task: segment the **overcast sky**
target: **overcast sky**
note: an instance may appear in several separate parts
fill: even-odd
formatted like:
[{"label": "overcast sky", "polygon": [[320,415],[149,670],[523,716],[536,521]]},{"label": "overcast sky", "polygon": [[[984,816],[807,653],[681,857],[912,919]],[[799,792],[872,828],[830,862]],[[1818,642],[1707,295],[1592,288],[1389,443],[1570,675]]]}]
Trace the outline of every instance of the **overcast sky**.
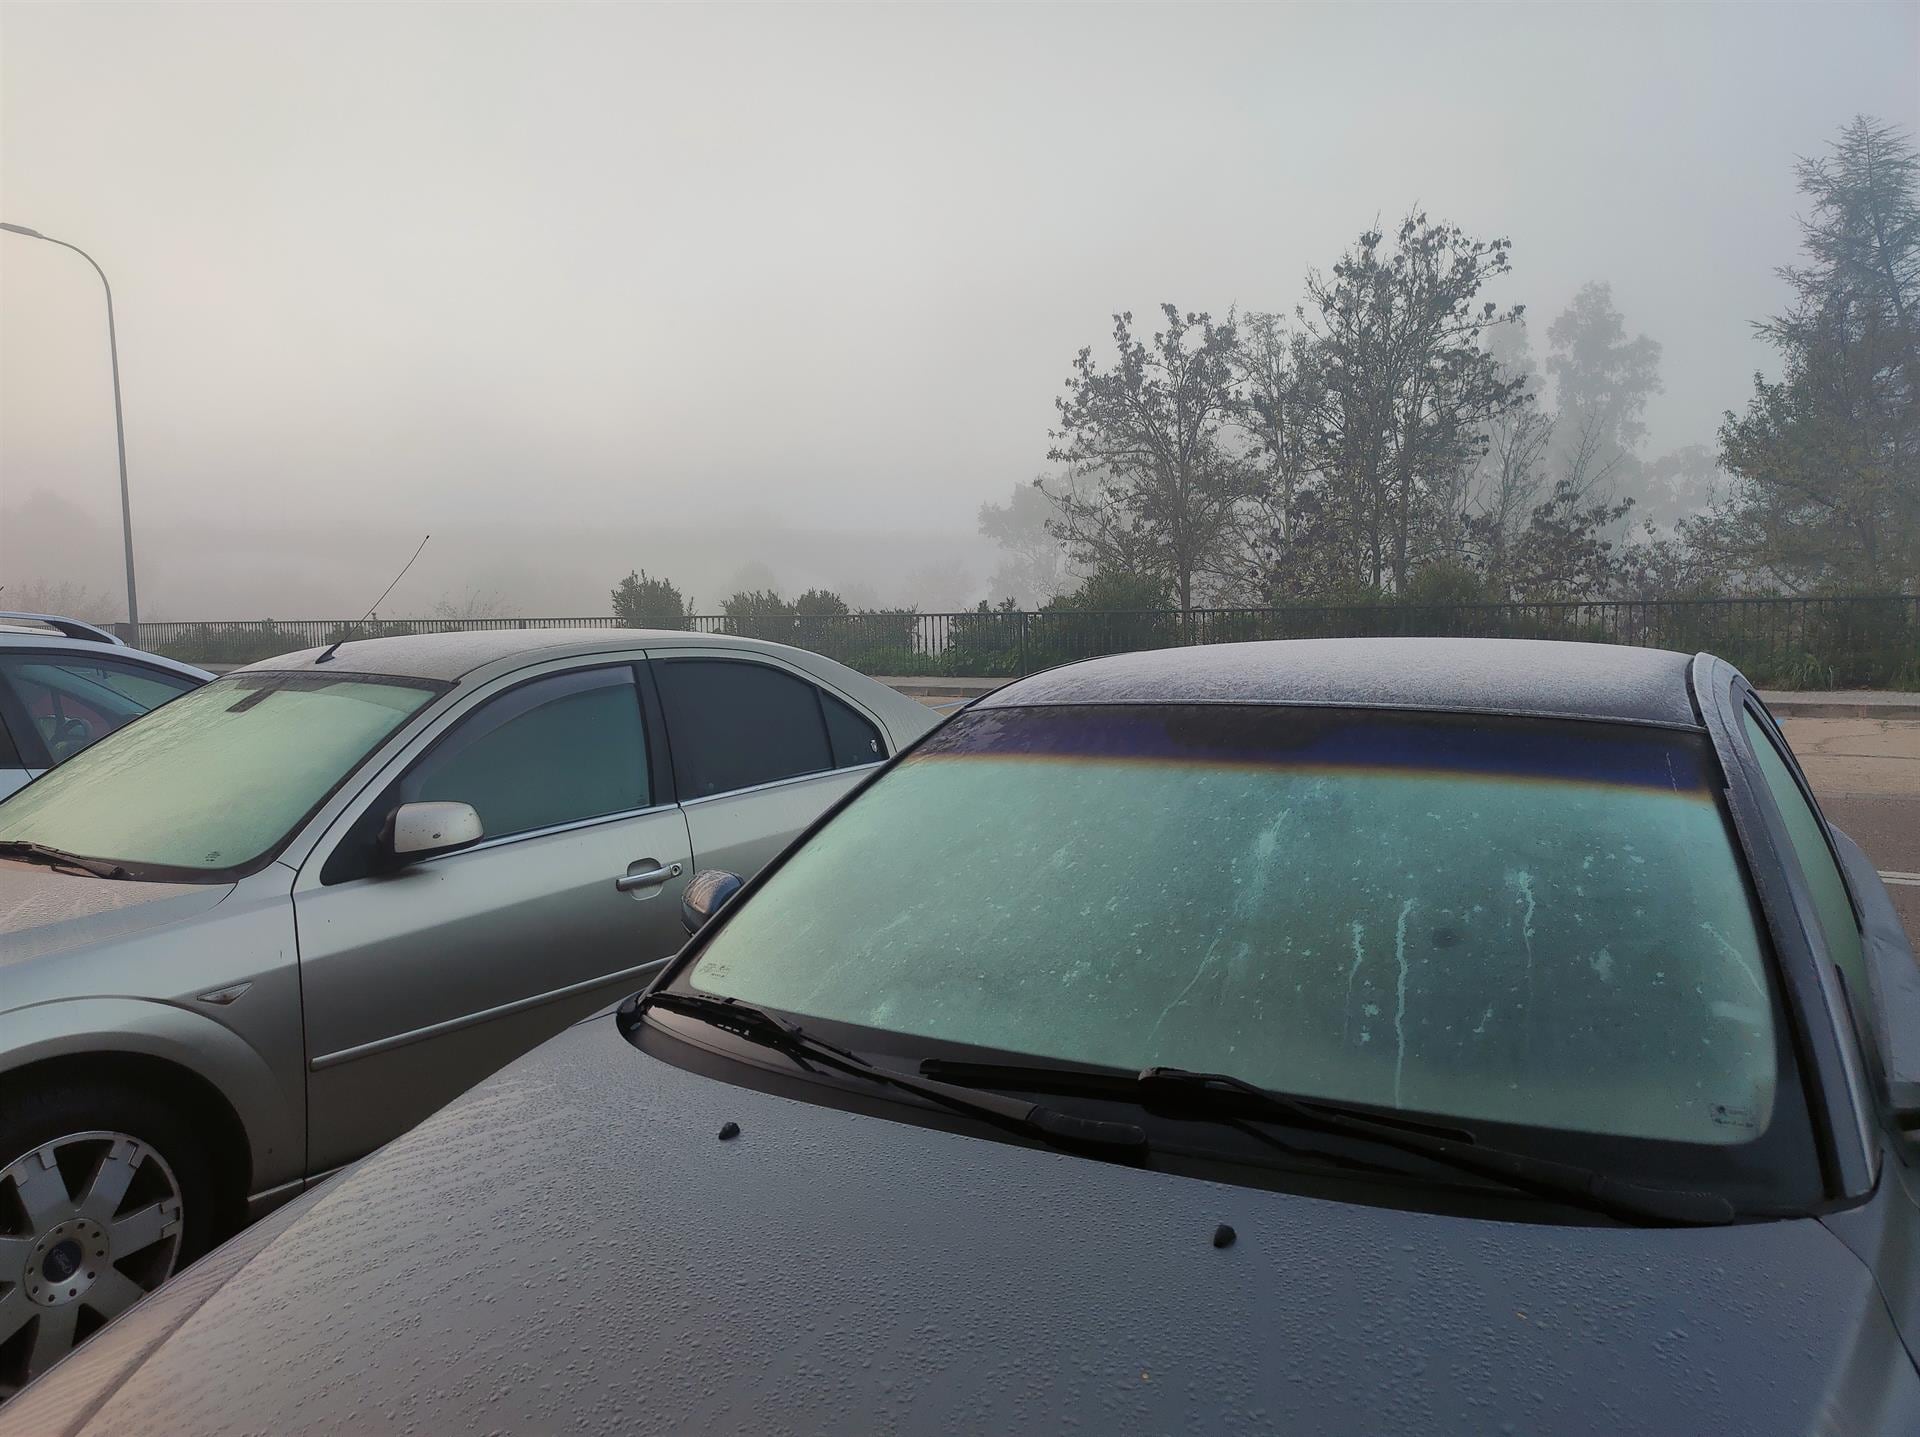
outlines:
[{"label": "overcast sky", "polygon": [[[738,526],[748,549],[782,530],[970,535],[981,502],[1044,469],[1051,402],[1074,351],[1105,340],[1114,309],[1292,308],[1308,267],[1411,204],[1515,246],[1502,296],[1546,324],[1584,280],[1608,279],[1630,328],[1664,345],[1664,392],[1650,414],[1650,450],[1706,440],[1766,358],[1748,323],[1779,306],[1774,268],[1795,258],[1794,156],[1817,151],[1857,111],[1920,127],[1920,6],[1133,8],[9,5],[0,13],[0,216],[88,247],[117,287],[137,537],[149,618],[341,608],[434,528],[410,604],[491,580],[518,585],[551,570],[524,599],[599,608],[606,586],[633,564],[675,572],[677,536]],[[77,256],[0,235],[0,577],[118,583],[113,438],[98,284]],[[330,561],[277,593],[262,555],[323,535]],[[498,581],[501,545],[539,534],[540,552]],[[862,576],[781,571],[780,553],[744,554],[793,584]]]}]

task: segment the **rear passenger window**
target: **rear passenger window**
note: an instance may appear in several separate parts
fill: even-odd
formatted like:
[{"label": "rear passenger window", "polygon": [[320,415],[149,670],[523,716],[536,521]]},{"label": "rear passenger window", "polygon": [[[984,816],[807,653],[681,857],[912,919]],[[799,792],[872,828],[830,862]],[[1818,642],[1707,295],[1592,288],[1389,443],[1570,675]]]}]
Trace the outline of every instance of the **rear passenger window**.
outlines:
[{"label": "rear passenger window", "polygon": [[877,729],[850,706],[832,695],[821,690],[820,698],[829,734],[835,767],[848,767],[880,762],[887,756],[886,749]]},{"label": "rear passenger window", "polygon": [[1809,886],[1816,916],[1829,955],[1841,970],[1853,999],[1866,1011],[1872,1002],[1865,967],[1862,941],[1846,888],[1820,818],[1803,793],[1783,755],[1750,710],[1744,715],[1747,733],[1775,803],[1783,817],[1794,854]]},{"label": "rear passenger window", "polygon": [[831,769],[836,766],[817,688],[795,676],[763,664],[727,660],[677,659],[656,661],[654,669],[666,721],[679,795],[684,801]]}]

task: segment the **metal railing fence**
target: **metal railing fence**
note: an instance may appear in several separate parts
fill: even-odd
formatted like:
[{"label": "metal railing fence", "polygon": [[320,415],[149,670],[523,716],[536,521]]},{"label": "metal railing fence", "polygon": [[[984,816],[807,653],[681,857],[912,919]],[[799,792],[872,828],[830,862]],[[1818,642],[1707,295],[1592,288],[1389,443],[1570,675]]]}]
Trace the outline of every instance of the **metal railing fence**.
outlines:
[{"label": "metal railing fence", "polygon": [[[954,613],[921,613],[905,609],[833,615],[693,616],[677,627],[769,639],[816,651],[870,674],[897,676],[1013,677],[1072,660],[1132,650],[1190,644],[1310,637],[1459,636],[1552,638],[1716,652],[1742,668],[1758,683],[1788,688],[1920,688],[1920,595],[1801,598],[1783,597],[1430,605],[1389,601],[1365,604],[1124,612],[985,608]],[[204,665],[235,665],[338,640],[485,629],[616,628],[614,616],[591,617],[147,622],[122,632],[137,646]]]}]

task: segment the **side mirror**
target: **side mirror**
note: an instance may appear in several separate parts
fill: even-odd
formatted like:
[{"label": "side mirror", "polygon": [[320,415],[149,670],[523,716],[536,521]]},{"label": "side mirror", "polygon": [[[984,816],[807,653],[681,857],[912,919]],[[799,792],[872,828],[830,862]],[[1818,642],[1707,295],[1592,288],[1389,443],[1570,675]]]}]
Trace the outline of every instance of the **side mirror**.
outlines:
[{"label": "side mirror", "polygon": [[[1874,997],[1874,1040],[1896,1125],[1909,1132],[1920,1128],[1920,971],[1883,891],[1878,901],[1885,906],[1893,923],[1877,925],[1868,917],[1866,954],[1869,986]],[[1885,929],[1885,936],[1876,941],[1875,926]]]},{"label": "side mirror", "polygon": [[1863,952],[1873,1008],[1872,1032],[1865,1036],[1873,1045],[1895,1124],[1909,1132],[1920,1127],[1920,969],[1899,916],[1871,861],[1846,834],[1830,830],[1860,906]]},{"label": "side mirror", "polygon": [[724,870],[701,870],[684,887],[681,908],[682,923],[690,936],[696,933],[745,885],[739,876]]},{"label": "side mirror", "polygon": [[484,828],[478,812],[469,804],[457,800],[404,803],[392,813],[383,837],[383,847],[392,866],[397,868],[424,859],[470,847],[484,838]]}]

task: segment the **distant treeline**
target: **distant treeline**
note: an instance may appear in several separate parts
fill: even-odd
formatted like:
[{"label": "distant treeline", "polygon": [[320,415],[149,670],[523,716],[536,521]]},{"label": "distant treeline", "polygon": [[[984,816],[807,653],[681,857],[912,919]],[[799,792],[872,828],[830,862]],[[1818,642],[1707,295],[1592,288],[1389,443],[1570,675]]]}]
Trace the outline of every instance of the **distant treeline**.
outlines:
[{"label": "distant treeline", "polygon": [[1798,162],[1799,189],[1806,198],[1802,262],[1779,271],[1795,295],[1791,309],[1754,327],[1780,359],[1778,383],[1757,376],[1746,412],[1724,414],[1716,446],[1644,458],[1644,410],[1659,387],[1660,345],[1629,333],[1605,283],[1589,284],[1546,329],[1545,376],[1535,364],[1522,305],[1500,309],[1481,293],[1513,270],[1512,247],[1413,212],[1390,232],[1369,228],[1328,270],[1309,273],[1293,312],[1211,316],[1165,305],[1150,335],[1127,312],[1114,317],[1110,354],[1082,349],[1058,398],[1049,458],[1062,468],[981,515],[982,530],[1006,551],[997,589],[1033,603],[1076,573],[1144,582],[1179,610],[1209,603],[1363,602],[1389,596],[1443,602],[1907,591],[1920,575],[1920,235],[1914,145],[1901,132],[1862,117],[1844,129],[1825,157]]},{"label": "distant treeline", "polygon": [[[1544,367],[1535,361],[1523,306],[1497,307],[1482,291],[1513,273],[1513,247],[1413,212],[1392,230],[1366,230],[1328,270],[1308,273],[1303,300],[1290,312],[1209,315],[1164,305],[1150,334],[1128,313],[1114,315],[1110,353],[1081,349],[1058,397],[1048,457],[1058,468],[981,512],[980,529],[1004,554],[979,614],[1043,607],[1089,612],[1191,610],[1207,606],[1462,604],[1913,592],[1920,584],[1920,193],[1910,138],[1863,117],[1844,128],[1826,155],[1797,163],[1805,209],[1802,263],[1779,270],[1795,297],[1787,312],[1754,325],[1779,358],[1778,382],[1755,376],[1747,410],[1722,416],[1717,443],[1646,458],[1644,412],[1659,387],[1660,345],[1628,330],[1606,283],[1589,283],[1546,328]],[[792,600],[764,588],[736,593],[719,606],[728,621],[761,626],[848,613],[839,595],[816,588]],[[671,581],[635,572],[613,592],[613,612],[629,623],[685,623],[690,607]]]}]

